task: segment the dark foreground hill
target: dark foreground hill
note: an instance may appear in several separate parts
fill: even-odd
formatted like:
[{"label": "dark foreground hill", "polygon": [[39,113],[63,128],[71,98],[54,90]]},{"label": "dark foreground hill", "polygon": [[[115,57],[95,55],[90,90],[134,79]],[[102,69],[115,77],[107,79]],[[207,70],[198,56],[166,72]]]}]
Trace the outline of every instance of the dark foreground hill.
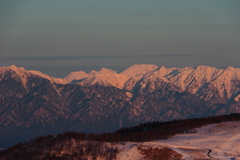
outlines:
[{"label": "dark foreground hill", "polygon": [[[34,159],[38,160],[47,159],[98,159],[112,160],[115,159],[119,151],[116,146],[119,144],[124,145],[124,141],[130,141],[141,142],[157,140],[163,139],[167,139],[177,134],[186,133],[188,134],[196,132],[195,128],[203,126],[208,124],[225,122],[230,121],[240,121],[240,114],[231,114],[231,115],[212,117],[201,118],[195,119],[177,120],[165,122],[151,122],[137,125],[133,127],[121,129],[113,133],[104,133],[100,134],[92,133],[88,134],[84,133],[70,132],[65,132],[64,134],[60,134],[56,136],[50,135],[43,137],[37,137],[27,142],[20,143],[13,146],[1,152],[0,153],[0,160],[21,159]],[[161,153],[161,157],[167,154],[166,152],[171,152],[172,156],[174,155],[178,157],[181,156],[167,148],[161,149],[156,149],[152,150],[149,147],[146,153],[145,153],[146,149],[142,145],[138,145],[138,150],[140,146],[140,152],[144,152],[147,156],[153,156],[152,153],[156,151],[155,156]]]}]

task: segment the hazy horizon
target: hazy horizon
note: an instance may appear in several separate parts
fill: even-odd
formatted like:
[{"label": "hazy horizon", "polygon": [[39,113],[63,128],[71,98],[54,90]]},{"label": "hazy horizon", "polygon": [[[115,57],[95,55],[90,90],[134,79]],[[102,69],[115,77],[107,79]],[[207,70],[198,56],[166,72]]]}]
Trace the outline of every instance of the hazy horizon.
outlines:
[{"label": "hazy horizon", "polygon": [[240,41],[240,9],[239,11],[240,1],[236,0],[198,0],[194,1],[190,0],[178,1],[179,0],[157,1],[111,1],[107,0],[99,1],[71,1],[57,0],[49,1],[45,0],[39,1],[21,0],[23,1],[11,0],[4,0],[0,2],[0,42],[0,62],[1,66],[15,65],[19,67],[23,67],[29,70],[38,70],[50,76],[62,78],[72,71],[83,71],[88,72],[92,70],[99,70],[104,67],[120,72],[135,64],[153,64],[158,66],[173,67],[182,67],[203,65],[220,68],[225,68],[229,66],[239,67],[240,51],[239,43]]}]

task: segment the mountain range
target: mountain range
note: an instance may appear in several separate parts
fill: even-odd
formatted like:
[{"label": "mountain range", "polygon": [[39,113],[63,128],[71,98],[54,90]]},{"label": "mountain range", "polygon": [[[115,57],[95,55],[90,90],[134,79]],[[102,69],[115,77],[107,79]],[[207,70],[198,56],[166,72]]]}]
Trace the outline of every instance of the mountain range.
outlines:
[{"label": "mountain range", "polygon": [[178,68],[168,68],[161,66],[141,64],[132,66],[120,73],[106,68],[88,73],[82,71],[72,72],[62,79],[49,76],[37,71],[30,71],[14,66],[0,67],[0,131],[1,147],[7,147],[14,144],[37,136],[51,134],[57,134],[65,131],[94,132],[111,132],[123,127],[127,127],[150,121],[162,121],[220,115],[234,113],[240,113],[240,69],[231,67],[225,69],[221,69],[205,66]]}]

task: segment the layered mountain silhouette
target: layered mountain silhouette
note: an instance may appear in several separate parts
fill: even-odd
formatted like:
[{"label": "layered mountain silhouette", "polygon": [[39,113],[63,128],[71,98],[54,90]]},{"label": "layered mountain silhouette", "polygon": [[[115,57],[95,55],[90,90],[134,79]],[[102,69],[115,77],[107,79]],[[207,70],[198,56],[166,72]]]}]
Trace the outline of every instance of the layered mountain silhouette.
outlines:
[{"label": "layered mountain silhouette", "polygon": [[1,147],[7,147],[14,144],[40,135],[55,134],[61,133],[65,131],[92,132],[111,132],[123,127],[127,127],[146,122],[153,121],[164,121],[176,119],[182,119],[218,115],[234,113],[240,113],[240,69],[231,67],[224,69],[218,69],[213,67],[203,66],[179,68],[168,68],[142,64],[133,66],[120,73],[104,68],[99,71],[93,71],[86,73],[82,71],[72,72],[63,79],[50,77],[38,71],[28,71],[23,68],[19,68],[15,66],[0,67],[0,131]]}]

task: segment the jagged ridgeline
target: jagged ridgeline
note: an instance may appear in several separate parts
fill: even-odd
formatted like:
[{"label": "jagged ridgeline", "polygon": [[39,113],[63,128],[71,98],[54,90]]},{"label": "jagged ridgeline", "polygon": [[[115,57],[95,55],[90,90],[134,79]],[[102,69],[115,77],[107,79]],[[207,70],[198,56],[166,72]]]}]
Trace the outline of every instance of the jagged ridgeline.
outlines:
[{"label": "jagged ridgeline", "polygon": [[112,132],[121,128],[151,121],[167,121],[175,119],[179,119],[194,118],[235,113],[240,113],[239,91],[240,89],[240,69],[231,67],[224,69],[219,69],[205,66],[178,68],[170,68],[160,67],[153,65],[135,65],[120,73],[104,68],[99,71],[94,71],[87,73],[80,71],[71,73],[63,79],[58,78],[54,78],[37,71],[28,71],[23,68],[19,68],[15,66],[0,67],[0,131],[1,147],[7,147],[22,141],[38,136],[61,133],[65,131],[73,131],[91,133]]},{"label": "jagged ridgeline", "polygon": [[103,133],[99,134],[93,133],[85,134],[87,133],[67,132],[63,133],[56,136],[50,135],[43,137],[37,137],[26,142],[17,144],[1,152],[0,153],[0,159],[10,160],[11,159],[79,159],[102,159],[111,160],[116,159],[116,157],[119,152],[118,147],[117,149],[118,144],[124,145],[124,141],[128,141],[143,142],[156,140],[167,139],[175,135],[184,133],[189,134],[196,132],[195,128],[210,124],[231,121],[240,121],[240,114],[232,114],[230,115],[220,116],[201,118],[167,121],[169,122],[152,122],[140,124],[136,126],[127,128],[123,128],[112,133]]}]

